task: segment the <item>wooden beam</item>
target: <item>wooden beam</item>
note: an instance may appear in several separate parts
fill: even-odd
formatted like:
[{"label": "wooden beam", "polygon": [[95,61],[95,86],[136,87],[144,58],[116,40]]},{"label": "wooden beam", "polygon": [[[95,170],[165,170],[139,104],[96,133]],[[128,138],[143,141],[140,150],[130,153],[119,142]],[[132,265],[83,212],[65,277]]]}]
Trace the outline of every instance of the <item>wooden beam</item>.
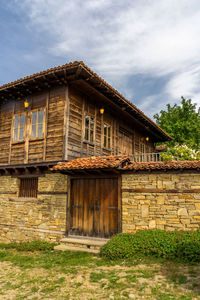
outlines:
[{"label": "wooden beam", "polygon": [[68,160],[68,143],[69,127],[69,122],[70,106],[69,89],[68,85],[66,86],[65,95],[65,101],[64,118],[64,128],[63,135],[64,149],[64,153],[63,158],[64,160]]},{"label": "wooden beam", "polygon": [[82,71],[82,67],[80,66],[78,66],[75,76],[76,79],[78,79]]},{"label": "wooden beam", "polygon": [[48,115],[49,105],[50,91],[48,91],[46,97],[46,108],[44,114],[45,112],[44,121],[45,121],[44,128],[44,135],[43,150],[43,161],[47,160],[46,159],[46,155],[47,143],[47,139],[48,123]]}]

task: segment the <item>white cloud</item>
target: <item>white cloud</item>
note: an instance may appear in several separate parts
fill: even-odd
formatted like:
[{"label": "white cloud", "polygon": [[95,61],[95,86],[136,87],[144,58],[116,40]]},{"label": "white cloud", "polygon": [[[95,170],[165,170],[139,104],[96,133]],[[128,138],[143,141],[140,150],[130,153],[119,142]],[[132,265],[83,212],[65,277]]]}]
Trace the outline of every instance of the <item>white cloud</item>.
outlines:
[{"label": "white cloud", "polygon": [[[15,0],[15,4],[30,18],[30,27],[40,33],[48,33],[52,40],[47,45],[49,52],[56,56],[61,56],[71,60],[81,59],[102,74],[104,78],[120,87],[120,82],[123,78],[122,90],[127,76],[141,73],[157,77],[162,76],[169,76],[169,80],[162,94],[170,99],[176,99],[182,95],[197,98],[200,93],[200,78],[199,74],[200,58],[200,0],[181,0],[177,1],[171,0],[123,0],[66,0]],[[162,95],[148,95],[154,99]]]},{"label": "white cloud", "polygon": [[190,68],[190,70],[177,74],[169,80],[168,84],[166,86],[166,92],[172,99],[176,99],[181,97],[182,95],[186,98],[192,98],[194,102],[198,103],[199,106],[200,104],[200,65],[198,66],[194,66]]}]

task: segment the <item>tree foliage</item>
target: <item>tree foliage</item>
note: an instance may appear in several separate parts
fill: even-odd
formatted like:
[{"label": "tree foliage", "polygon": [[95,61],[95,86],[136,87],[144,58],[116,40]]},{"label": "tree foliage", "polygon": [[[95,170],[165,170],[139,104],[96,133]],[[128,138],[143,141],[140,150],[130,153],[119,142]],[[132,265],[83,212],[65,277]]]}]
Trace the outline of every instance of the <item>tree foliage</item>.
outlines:
[{"label": "tree foliage", "polygon": [[182,161],[187,160],[191,161],[192,160],[200,160],[200,150],[191,149],[190,147],[185,144],[181,145],[176,144],[175,146],[170,146],[167,148],[167,152],[162,153],[161,156],[162,160],[166,161],[173,160],[177,160]]},{"label": "tree foliage", "polygon": [[189,146],[194,149],[198,150],[200,147],[200,107],[197,112],[197,104],[192,104],[191,99],[186,100],[183,96],[182,98],[181,105],[176,104],[173,106],[167,103],[167,111],[161,110],[159,114],[154,114],[154,118],[159,126],[170,135],[175,139],[169,144],[174,145],[177,143],[181,145],[185,144]]}]

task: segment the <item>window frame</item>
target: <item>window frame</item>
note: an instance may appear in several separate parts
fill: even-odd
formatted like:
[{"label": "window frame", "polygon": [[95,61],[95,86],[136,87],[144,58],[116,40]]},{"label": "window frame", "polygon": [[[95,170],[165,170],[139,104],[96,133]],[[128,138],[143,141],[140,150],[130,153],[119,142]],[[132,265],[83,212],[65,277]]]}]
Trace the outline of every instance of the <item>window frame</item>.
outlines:
[{"label": "window frame", "polygon": [[140,141],[139,149],[140,153],[138,153],[143,155],[147,152],[144,151],[146,150],[145,147],[145,142]]},{"label": "window frame", "polygon": [[[42,140],[45,138],[46,134],[46,108],[44,107],[36,109],[30,111],[21,113],[13,114],[12,123],[11,134],[11,138],[12,144],[24,143],[26,139],[30,141],[38,140]],[[39,117],[39,111],[43,111],[43,123],[36,123],[37,130],[38,132],[38,126],[39,124],[43,124],[43,135],[40,137],[31,137],[32,131],[32,116],[34,112],[37,112],[37,121]],[[15,123],[15,119],[16,117],[20,117],[21,119],[21,116],[25,116],[24,129],[24,134],[23,139],[19,140],[15,140],[14,137]],[[18,130],[18,132],[20,128],[19,126]],[[19,131],[18,134],[19,136]]]},{"label": "window frame", "polygon": [[[112,148],[112,128],[111,124],[104,122],[103,123],[103,148],[106,149],[110,151]],[[105,125],[107,129],[109,128],[110,130],[110,136],[108,136],[108,130],[107,131],[107,135],[105,135]],[[105,143],[105,139],[106,141],[106,146]],[[110,140],[110,144],[109,146],[109,142]]]},{"label": "window frame", "polygon": [[[88,113],[85,113],[84,118],[84,142],[86,143],[93,144],[94,146],[95,140],[94,142],[95,132],[95,117],[92,115]],[[86,123],[86,117],[89,117],[89,125],[87,128]],[[91,129],[91,119],[93,119],[93,129]],[[86,139],[86,129],[88,129],[88,139]],[[92,141],[91,138],[91,132],[93,132],[92,135]]]},{"label": "window frame", "polygon": [[[30,111],[30,123],[29,134],[28,138],[30,141],[37,140],[43,140],[45,137],[45,131],[46,117],[45,108],[38,108],[40,109],[35,109]],[[36,130],[36,137],[32,137],[32,125],[33,113],[34,113],[37,112]],[[43,133],[41,137],[39,137],[37,136],[39,124],[43,124]],[[43,111],[43,123],[39,123],[38,120],[39,122],[39,112],[42,111]]]},{"label": "window frame", "polygon": [[[23,178],[18,178],[20,179],[19,186],[19,190],[18,197],[21,198],[37,198],[38,192],[38,177],[21,177]],[[26,188],[27,185],[29,185],[29,189]]]},{"label": "window frame", "polygon": [[[12,123],[11,136],[12,142],[13,144],[22,143],[25,141],[26,132],[27,128],[27,123],[26,125],[27,119],[27,115],[24,111],[24,113],[20,113],[16,114],[13,115]],[[15,125],[15,120],[18,116],[20,118],[18,124],[20,125],[21,118],[23,115],[25,118],[24,123],[24,127],[20,127],[20,126],[17,128],[18,130],[18,138],[19,136],[20,128],[24,128],[23,135],[23,139],[16,139],[16,140],[14,139],[15,133],[14,133],[16,128]]]}]

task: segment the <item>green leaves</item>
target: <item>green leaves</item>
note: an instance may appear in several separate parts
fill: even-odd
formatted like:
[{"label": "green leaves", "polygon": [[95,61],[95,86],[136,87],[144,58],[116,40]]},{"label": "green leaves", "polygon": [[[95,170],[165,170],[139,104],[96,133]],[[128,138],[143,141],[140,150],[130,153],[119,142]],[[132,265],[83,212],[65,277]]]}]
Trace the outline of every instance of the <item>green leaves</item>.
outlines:
[{"label": "green leaves", "polygon": [[177,160],[177,159],[181,161],[189,160],[190,161],[196,160],[200,160],[200,150],[198,151],[194,149],[192,149],[188,146],[186,144],[180,145],[176,144],[178,145],[173,146],[169,146],[167,149],[167,153],[162,153],[161,156],[162,160],[166,161],[173,160]]},{"label": "green leaves", "polygon": [[153,256],[168,259],[174,260],[175,259],[187,262],[200,262],[200,231],[198,230],[194,232],[190,231],[186,231],[182,232],[178,231],[151,230],[150,230],[140,231],[135,234],[119,234],[115,236],[106,244],[102,247],[100,252],[101,256],[103,256],[112,260],[121,259],[125,258],[125,259],[133,257],[136,254],[140,254],[148,256]]},{"label": "green leaves", "polygon": [[160,127],[170,135],[174,137],[174,141],[170,142],[169,145],[173,145],[178,142],[180,145],[185,144],[189,145],[192,148],[198,150],[200,147],[200,109],[196,110],[196,104],[192,104],[191,99],[186,100],[182,97],[181,105],[180,106],[176,104],[173,106],[167,103],[167,111],[161,110],[159,114],[154,115],[156,122]]}]

